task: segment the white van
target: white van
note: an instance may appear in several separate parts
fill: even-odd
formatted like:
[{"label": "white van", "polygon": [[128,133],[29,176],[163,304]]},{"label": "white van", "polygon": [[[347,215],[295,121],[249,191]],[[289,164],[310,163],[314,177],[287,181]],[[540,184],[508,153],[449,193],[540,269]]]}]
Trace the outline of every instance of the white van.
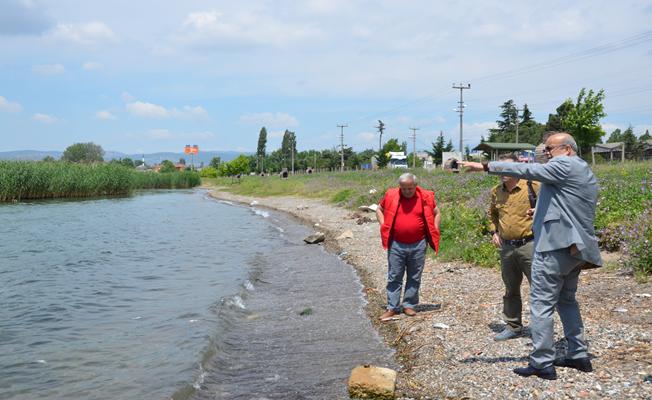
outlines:
[{"label": "white van", "polygon": [[407,157],[404,152],[389,152],[389,155],[390,159],[388,164],[390,168],[395,169],[397,168],[406,169],[408,168]]}]

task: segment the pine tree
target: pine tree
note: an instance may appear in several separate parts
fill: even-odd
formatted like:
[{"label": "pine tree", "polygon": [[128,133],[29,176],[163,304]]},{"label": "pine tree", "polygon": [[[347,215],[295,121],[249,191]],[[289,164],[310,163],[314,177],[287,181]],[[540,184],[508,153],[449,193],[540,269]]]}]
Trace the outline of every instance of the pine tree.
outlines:
[{"label": "pine tree", "polygon": [[291,163],[292,153],[296,154],[296,138],[295,133],[288,130],[286,130],[283,137],[282,142],[281,149],[282,161],[283,167],[291,168]]},{"label": "pine tree", "polygon": [[525,103],[523,107],[522,114],[520,120],[520,124],[523,125],[528,125],[529,123],[534,121],[533,115],[532,114],[528,107],[527,103]]},{"label": "pine tree", "polygon": [[[432,150],[427,152],[433,159],[434,164],[437,165],[441,164],[442,160],[442,156],[443,152],[446,147],[444,144],[444,139],[442,130],[440,133],[432,144]],[[452,145],[453,144],[449,142]]]},{"label": "pine tree", "polygon": [[262,127],[259,134],[257,150],[256,157],[257,155],[257,163],[259,171],[262,172],[264,171],[264,161],[266,152],[267,134],[266,128]]}]

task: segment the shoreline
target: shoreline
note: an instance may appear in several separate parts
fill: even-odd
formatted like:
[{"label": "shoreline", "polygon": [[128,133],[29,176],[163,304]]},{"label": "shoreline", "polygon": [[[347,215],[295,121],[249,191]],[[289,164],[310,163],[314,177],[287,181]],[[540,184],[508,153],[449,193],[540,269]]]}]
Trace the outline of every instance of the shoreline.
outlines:
[{"label": "shoreline", "polygon": [[[532,341],[525,337],[505,342],[493,342],[493,335],[503,327],[500,317],[502,306],[502,283],[499,271],[452,262],[439,262],[428,256],[422,279],[420,313],[415,317],[400,316],[399,320],[383,323],[377,320],[385,305],[386,254],[380,244],[377,222],[373,213],[354,212],[314,199],[291,197],[257,197],[235,195],[211,186],[209,193],[213,198],[249,205],[255,200],[257,206],[286,213],[326,235],[324,245],[329,252],[336,254],[353,267],[364,287],[363,294],[367,301],[364,311],[385,342],[396,350],[396,360],[399,365],[397,384],[397,398],[409,399],[450,397],[455,398],[648,398],[652,397],[652,383],[644,383],[652,373],[652,299],[643,295],[652,293],[652,284],[637,284],[633,278],[620,276],[611,271],[600,270],[582,273],[578,297],[596,370],[588,375],[558,367],[559,380],[552,382],[519,378],[510,369],[526,364]],[[528,319],[528,284],[523,284],[524,320]],[[556,316],[556,338],[562,336],[560,322]]]}]

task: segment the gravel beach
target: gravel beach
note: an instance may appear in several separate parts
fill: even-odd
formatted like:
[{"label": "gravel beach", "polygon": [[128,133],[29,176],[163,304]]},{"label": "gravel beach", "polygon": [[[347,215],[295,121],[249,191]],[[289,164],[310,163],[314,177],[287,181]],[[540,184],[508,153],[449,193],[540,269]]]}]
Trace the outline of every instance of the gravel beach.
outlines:
[{"label": "gravel beach", "polygon": [[[527,336],[504,342],[495,342],[492,337],[504,326],[501,320],[503,285],[499,271],[457,263],[439,262],[433,257],[428,258],[422,279],[419,313],[416,317],[403,316],[393,321],[381,323],[377,317],[385,310],[386,252],[381,248],[378,225],[374,213],[354,212],[318,200],[290,197],[255,198],[235,195],[217,189],[211,195],[220,199],[266,207],[289,213],[327,235],[325,245],[355,267],[365,287],[364,291],[368,301],[367,314],[389,345],[395,346],[397,359],[401,366],[397,387],[397,397],[404,399],[568,399],[576,398],[599,399],[652,399],[652,283],[639,284],[630,276],[603,269],[582,271],[578,294],[594,369],[593,373],[582,373],[572,369],[557,368],[558,380],[554,381],[519,377],[512,372],[513,368],[525,365],[532,346],[531,339]],[[561,324],[557,317],[555,327],[558,350],[563,353],[564,345]],[[529,321],[528,284],[523,283],[524,321]],[[453,212],[440,205],[442,212]]]}]

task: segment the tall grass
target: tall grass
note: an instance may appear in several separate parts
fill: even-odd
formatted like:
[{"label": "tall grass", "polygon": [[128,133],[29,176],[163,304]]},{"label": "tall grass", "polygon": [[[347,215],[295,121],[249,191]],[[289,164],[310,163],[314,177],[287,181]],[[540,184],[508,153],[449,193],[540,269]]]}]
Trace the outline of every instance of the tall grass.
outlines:
[{"label": "tall grass", "polygon": [[[649,219],[652,213],[652,162],[630,162],[625,164],[601,165],[594,169],[599,185],[599,198],[595,220],[596,230],[602,249],[610,251],[621,250],[630,257],[623,259],[626,264],[643,275],[652,275],[652,223]],[[497,266],[499,262],[498,253],[489,240],[487,210],[490,188],[499,182],[498,177],[470,173],[454,174],[441,171],[415,170],[420,186],[435,191],[437,202],[442,212],[440,257],[445,260],[461,260],[484,266]],[[257,196],[289,195],[318,198],[349,208],[377,203],[388,188],[397,186],[397,177],[406,170],[382,170],[323,173],[291,176],[288,180],[282,180],[275,176],[263,177],[256,176],[246,177],[240,183],[219,177],[214,183],[238,194]]]},{"label": "tall grass", "polygon": [[133,189],[150,188],[184,188],[198,186],[200,178],[196,173],[188,172],[164,174],[139,172],[123,166],[114,164],[99,164],[89,165],[60,162],[0,161],[0,201],[8,201],[34,199],[91,197],[121,195],[129,194]]}]

